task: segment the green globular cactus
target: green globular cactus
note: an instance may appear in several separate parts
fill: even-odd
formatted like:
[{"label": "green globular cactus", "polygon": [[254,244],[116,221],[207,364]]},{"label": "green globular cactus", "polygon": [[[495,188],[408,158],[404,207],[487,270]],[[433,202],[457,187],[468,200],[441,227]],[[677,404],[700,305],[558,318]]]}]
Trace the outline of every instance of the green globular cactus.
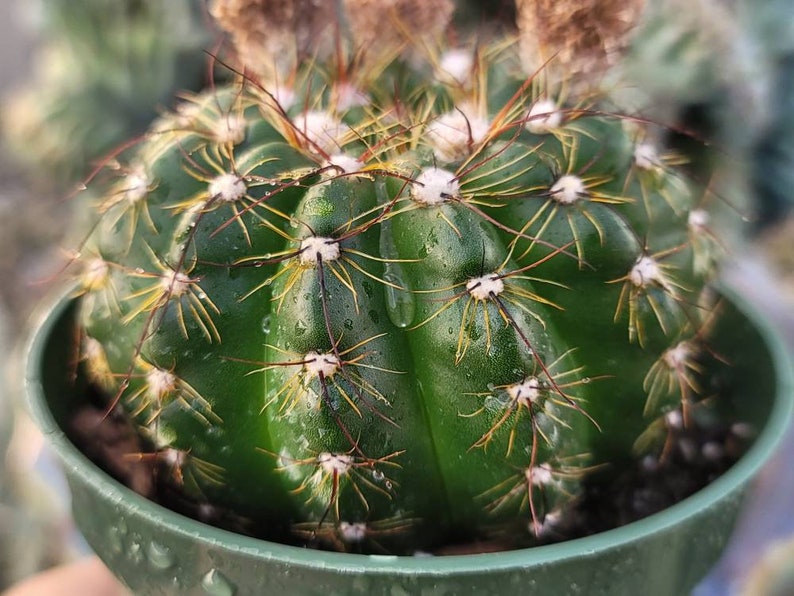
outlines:
[{"label": "green globular cactus", "polygon": [[714,197],[676,172],[676,158],[651,144],[648,124],[609,112],[607,103],[567,103],[559,93],[521,74],[512,45],[499,43],[433,54],[427,64],[393,62],[361,73],[316,62],[302,65],[289,82],[261,83],[244,79],[190,99],[155,125],[129,162],[116,170],[97,209],[97,225],[80,250],[81,356],[89,376],[106,397],[105,408],[126,410],[151,446],[151,453],[130,455],[159,461],[170,483],[205,514],[231,511],[249,527],[268,528],[264,536],[362,552],[413,552],[453,542],[497,536],[514,545],[554,538],[591,473],[650,452],[663,454],[668,427],[690,423],[701,396],[701,372],[712,357],[705,344],[715,312],[708,288],[720,250],[709,225]]}]

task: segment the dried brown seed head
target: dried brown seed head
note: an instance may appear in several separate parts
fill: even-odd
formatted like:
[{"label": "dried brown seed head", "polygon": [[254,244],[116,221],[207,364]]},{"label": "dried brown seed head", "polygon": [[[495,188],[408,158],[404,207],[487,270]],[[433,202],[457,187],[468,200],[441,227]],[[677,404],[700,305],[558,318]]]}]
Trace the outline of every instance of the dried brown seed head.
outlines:
[{"label": "dried brown seed head", "polygon": [[548,70],[553,80],[571,84],[575,81],[574,89],[594,83],[612,66],[628,45],[630,35],[642,12],[645,0],[517,0],[517,22],[519,29],[522,58],[526,72],[533,72],[549,61]]}]

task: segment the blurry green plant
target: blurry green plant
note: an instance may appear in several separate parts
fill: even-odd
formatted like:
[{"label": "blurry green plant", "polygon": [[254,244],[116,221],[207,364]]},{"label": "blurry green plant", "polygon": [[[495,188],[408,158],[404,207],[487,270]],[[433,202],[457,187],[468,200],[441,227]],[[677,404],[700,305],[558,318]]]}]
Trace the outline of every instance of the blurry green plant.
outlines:
[{"label": "blurry green plant", "polygon": [[200,0],[42,0],[43,41],[28,82],[9,97],[3,115],[6,140],[20,160],[27,165],[36,180],[55,184],[82,177],[92,162],[119,144],[142,132],[159,111],[170,106],[178,90],[199,90],[206,81],[207,57],[202,51],[211,41],[209,22]]}]

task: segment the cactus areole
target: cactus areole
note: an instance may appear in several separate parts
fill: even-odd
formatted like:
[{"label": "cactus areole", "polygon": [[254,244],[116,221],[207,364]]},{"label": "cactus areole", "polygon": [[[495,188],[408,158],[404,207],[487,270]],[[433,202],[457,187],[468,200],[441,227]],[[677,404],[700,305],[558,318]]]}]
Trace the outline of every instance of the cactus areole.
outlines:
[{"label": "cactus areole", "polygon": [[[700,404],[703,361],[709,360],[708,331],[715,314],[708,289],[719,247],[707,227],[714,198],[674,169],[674,159],[651,145],[654,131],[637,118],[609,113],[604,104],[571,104],[517,69],[510,49],[483,47],[470,61],[468,77],[449,79],[431,65],[393,63],[383,72],[338,75],[311,63],[279,86],[245,80],[192,98],[155,124],[144,142],[115,170],[98,206],[96,227],[80,250],[82,355],[87,374],[107,397],[107,407],[126,411],[185,497],[328,547],[361,552],[410,553],[454,541],[509,534],[528,544],[547,539],[576,501],[587,475],[631,457],[663,454],[670,411],[687,425]],[[356,85],[356,102],[339,102],[338,86]]]}]

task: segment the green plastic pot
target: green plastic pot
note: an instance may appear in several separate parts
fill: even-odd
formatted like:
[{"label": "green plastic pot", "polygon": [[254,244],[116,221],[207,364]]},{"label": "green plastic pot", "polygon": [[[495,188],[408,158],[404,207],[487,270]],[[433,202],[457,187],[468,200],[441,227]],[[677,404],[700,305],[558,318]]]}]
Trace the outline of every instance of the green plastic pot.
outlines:
[{"label": "green plastic pot", "polygon": [[383,595],[545,594],[630,595],[686,595],[717,560],[728,539],[747,486],[777,448],[792,418],[794,386],[790,356],[772,325],[734,293],[726,292],[728,307],[714,335],[712,346],[732,363],[724,403],[738,420],[752,424],[758,431],[750,450],[726,473],[699,492],[664,511],[634,523],[599,534],[554,545],[490,554],[431,557],[368,556],[321,552],[254,539],[212,527],[173,512],[128,490],[87,459],[66,436],[64,422],[83,397],[69,376],[74,334],[72,302],[64,297],[48,310],[29,345],[26,379],[32,414],[62,461],[72,491],[74,518],[95,552],[135,594],[188,594],[218,596],[254,594]]}]

